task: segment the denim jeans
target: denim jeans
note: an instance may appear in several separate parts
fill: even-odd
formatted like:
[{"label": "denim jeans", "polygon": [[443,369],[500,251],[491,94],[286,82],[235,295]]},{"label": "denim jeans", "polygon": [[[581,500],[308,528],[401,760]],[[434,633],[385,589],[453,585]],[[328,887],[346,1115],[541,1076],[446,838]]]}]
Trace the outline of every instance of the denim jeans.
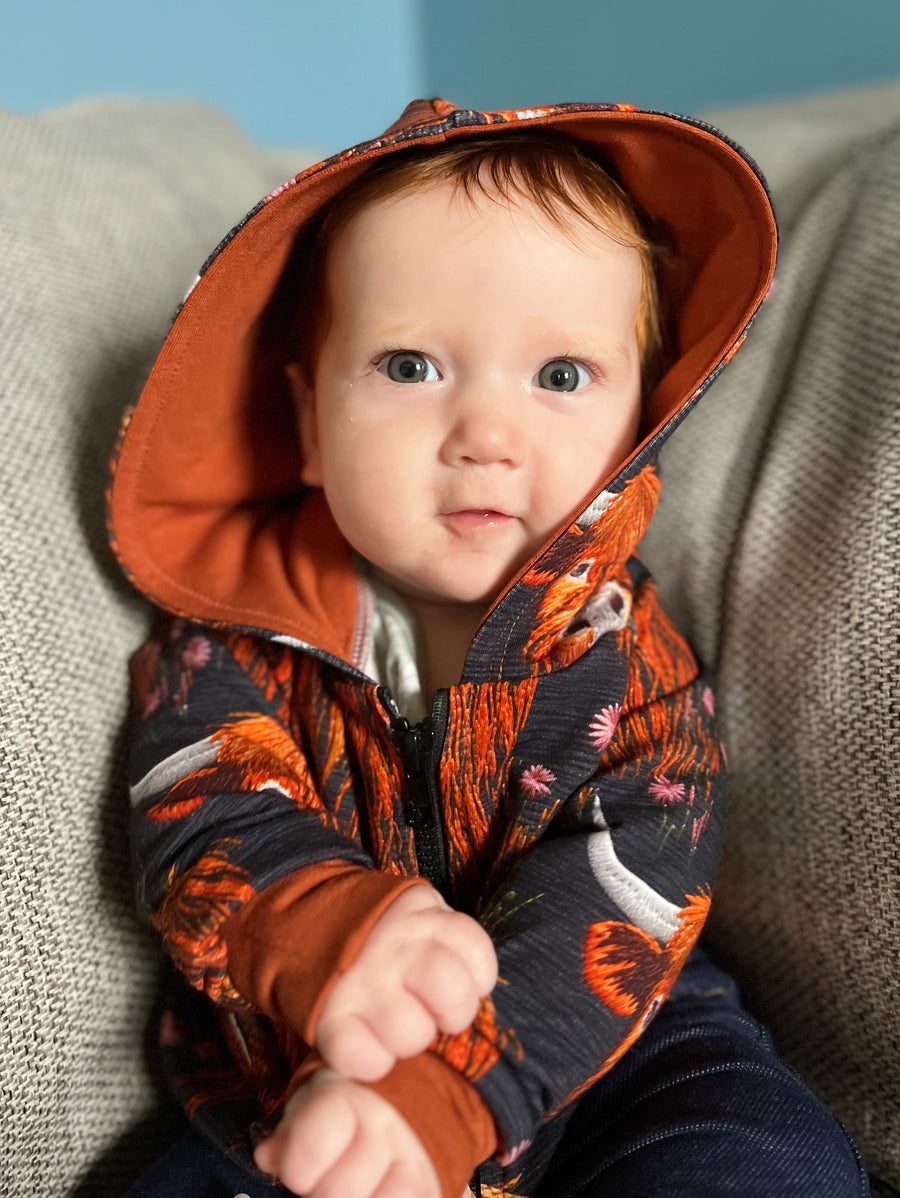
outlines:
[{"label": "denim jeans", "polygon": [[[775,1054],[768,1033],[741,1008],[736,984],[697,949],[691,956],[669,998],[639,1042],[617,1066],[586,1093],[573,1108],[561,1139],[554,1135],[551,1150],[542,1153],[538,1136],[530,1170],[511,1192],[547,1198],[869,1198],[866,1174],[850,1138],[828,1109]],[[129,1192],[126,1198],[232,1198],[242,1192],[252,1198],[283,1198],[289,1191],[246,1175],[191,1130]],[[504,1171],[488,1165],[479,1172],[485,1187],[511,1182],[519,1165]]]},{"label": "denim jeans", "polygon": [[696,949],[650,1028],[621,1062],[580,1100],[535,1195],[540,1198],[869,1198],[868,1179],[854,1144],[825,1104],[776,1056],[768,1032],[741,1008],[736,983]]}]

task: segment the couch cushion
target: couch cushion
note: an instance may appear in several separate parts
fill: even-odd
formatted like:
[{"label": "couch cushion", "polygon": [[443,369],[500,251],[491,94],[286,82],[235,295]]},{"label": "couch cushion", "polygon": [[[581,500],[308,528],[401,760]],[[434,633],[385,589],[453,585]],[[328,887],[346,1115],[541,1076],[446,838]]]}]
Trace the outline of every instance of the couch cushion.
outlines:
[{"label": "couch cushion", "polygon": [[[251,145],[220,115],[199,105],[91,102],[35,116],[0,113],[0,448],[0,891],[3,897],[0,943],[0,1071],[3,1094],[0,1136],[4,1196],[68,1193],[132,1123],[157,1102],[144,1065],[143,1034],[158,963],[151,941],[134,919],[127,853],[126,800],[121,791],[127,657],[143,636],[149,614],[121,578],[105,543],[102,499],[109,457],[121,409],[133,398],[178,301],[209,250],[259,196],[290,172],[271,156]],[[84,1193],[120,1194],[142,1163],[133,1146],[96,1172]],[[297,154],[294,171],[307,164],[310,156]]]},{"label": "couch cushion", "polygon": [[849,109],[835,122],[812,103],[719,119],[766,166],[772,156],[776,208],[784,217],[785,237],[774,291],[742,351],[676,436],[663,457],[664,502],[643,548],[671,609],[719,674],[718,693],[728,752],[734,810],[711,918],[712,941],[741,981],[750,1007],[770,1025],[780,1050],[852,1130],[872,1172],[900,1186],[900,1040],[898,1036],[898,844],[900,840],[900,742],[898,533],[900,514],[900,87],[846,100]]}]

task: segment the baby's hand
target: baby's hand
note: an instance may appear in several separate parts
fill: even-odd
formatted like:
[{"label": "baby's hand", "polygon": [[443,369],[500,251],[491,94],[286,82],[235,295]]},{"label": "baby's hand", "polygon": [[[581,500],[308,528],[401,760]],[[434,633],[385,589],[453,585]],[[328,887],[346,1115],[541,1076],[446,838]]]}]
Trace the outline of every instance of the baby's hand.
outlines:
[{"label": "baby's hand", "polygon": [[436,1171],[417,1136],[392,1105],[376,1093],[327,1069],[321,1069],[292,1096],[273,1135],[256,1147],[255,1162],[265,1172],[275,1174],[285,1186],[306,1198],[441,1198],[441,1187]]},{"label": "baby's hand", "polygon": [[496,954],[489,936],[473,918],[451,909],[433,887],[415,886],[403,892],[376,922],[354,963],[333,987],[322,1007],[315,1034],[316,1048],[329,1066],[350,1078],[370,1082],[385,1076],[397,1061],[424,1051],[439,1032],[456,1033],[465,1030],[475,1017],[481,997],[490,993],[498,979]]}]

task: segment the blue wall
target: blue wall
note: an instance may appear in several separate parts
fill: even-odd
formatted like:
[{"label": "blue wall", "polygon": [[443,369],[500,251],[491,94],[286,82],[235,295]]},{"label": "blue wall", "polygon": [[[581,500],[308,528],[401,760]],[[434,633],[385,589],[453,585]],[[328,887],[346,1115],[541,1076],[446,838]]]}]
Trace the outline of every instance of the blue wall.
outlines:
[{"label": "blue wall", "polygon": [[427,51],[427,75],[436,92],[468,107],[487,108],[536,105],[567,100],[614,101],[692,114],[713,107],[900,78],[900,1],[889,0],[695,0],[453,0],[451,21],[441,0],[422,0],[422,29]]},{"label": "blue wall", "polygon": [[722,105],[900,78],[900,0],[755,0],[751,5],[730,0],[323,0],[59,0],[8,0],[0,24],[0,104],[21,111],[34,111],[85,96],[117,94],[204,99],[226,110],[251,136],[266,143],[331,151],[380,131],[414,95],[441,94],[467,106],[492,108],[575,99],[610,99],[692,113]]},{"label": "blue wall", "polygon": [[226,110],[253,138],[275,145],[338,149],[375,134],[394,120],[407,101],[425,89],[418,0],[145,0],[8,0],[0,9],[0,105],[26,113],[87,96],[120,95],[203,99]]}]

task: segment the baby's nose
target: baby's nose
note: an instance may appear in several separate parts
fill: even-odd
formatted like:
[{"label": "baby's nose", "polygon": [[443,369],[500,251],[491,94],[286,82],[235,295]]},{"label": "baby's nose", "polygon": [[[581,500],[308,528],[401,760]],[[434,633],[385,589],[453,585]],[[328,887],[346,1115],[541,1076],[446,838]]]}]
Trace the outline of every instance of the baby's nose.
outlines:
[{"label": "baby's nose", "polygon": [[512,467],[522,464],[526,451],[527,437],[514,404],[491,394],[468,399],[457,406],[444,447],[444,458],[451,464],[481,465],[502,464]]}]

